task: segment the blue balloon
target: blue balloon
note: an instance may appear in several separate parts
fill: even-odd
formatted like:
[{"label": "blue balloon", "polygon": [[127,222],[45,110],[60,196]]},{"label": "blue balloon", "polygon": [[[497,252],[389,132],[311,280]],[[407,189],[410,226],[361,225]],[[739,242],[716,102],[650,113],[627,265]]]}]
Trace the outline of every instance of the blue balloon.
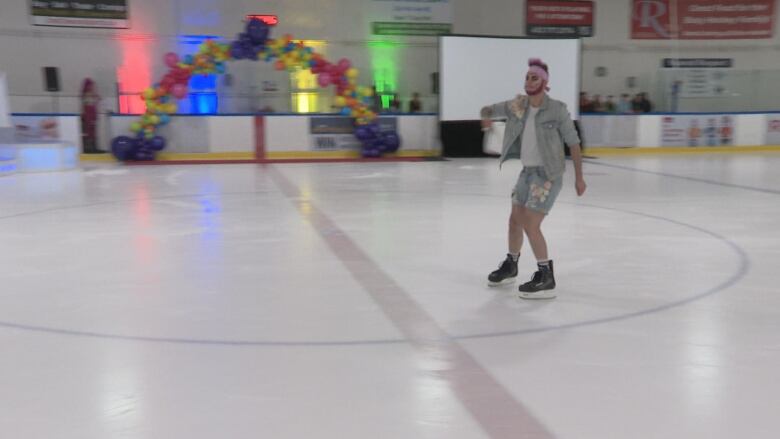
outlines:
[{"label": "blue balloon", "polygon": [[360,125],[355,129],[355,133],[354,134],[356,138],[362,141],[365,141],[374,138],[373,132],[366,126],[364,125]]},{"label": "blue balloon", "polygon": [[371,149],[375,149],[381,152],[386,152],[386,146],[384,142],[384,140],[381,136],[375,138],[370,141],[370,147]]},{"label": "blue balloon", "polygon": [[166,141],[164,137],[158,135],[158,136],[153,137],[148,143],[148,148],[153,151],[162,151],[165,147],[166,145]]},{"label": "blue balloon", "polygon": [[383,132],[381,137],[384,145],[384,152],[396,152],[399,148],[401,143],[400,138],[396,132],[389,131],[387,132]]},{"label": "blue balloon", "polygon": [[241,42],[239,41],[235,41],[231,43],[230,50],[231,57],[238,60],[242,59],[246,56],[244,56],[243,46]]},{"label": "blue balloon", "polygon": [[260,20],[250,20],[246,26],[246,33],[255,45],[264,45],[267,38],[269,34],[269,28],[267,24]]},{"label": "blue balloon", "polygon": [[351,110],[350,108],[345,106],[345,107],[342,108],[340,112],[343,115],[348,116],[351,114]]},{"label": "blue balloon", "polygon": [[133,158],[136,149],[135,144],[135,140],[127,136],[118,136],[112,140],[111,147],[111,151],[118,161],[125,161],[130,160]]},{"label": "blue balloon", "polygon": [[374,136],[377,137],[381,134],[381,128],[378,122],[374,122],[366,125],[371,131]]},{"label": "blue balloon", "polygon": [[184,58],[184,63],[187,64],[193,64],[194,60],[193,56],[191,55],[186,55]]}]

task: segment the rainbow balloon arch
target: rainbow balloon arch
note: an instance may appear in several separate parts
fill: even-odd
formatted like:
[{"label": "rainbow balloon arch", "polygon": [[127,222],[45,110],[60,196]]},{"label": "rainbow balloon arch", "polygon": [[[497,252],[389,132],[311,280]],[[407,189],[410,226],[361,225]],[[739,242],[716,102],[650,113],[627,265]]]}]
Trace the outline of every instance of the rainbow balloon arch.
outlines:
[{"label": "rainbow balloon arch", "polygon": [[373,89],[357,84],[359,72],[348,59],[341,59],[336,63],[332,63],[301,42],[295,42],[289,34],[279,39],[270,39],[270,26],[258,19],[252,19],[246,22],[245,32],[239,34],[236,40],[227,45],[208,40],[201,44],[196,55],[188,55],[181,59],[177,54],[170,52],[164,55],[164,62],[170,68],[158,84],[145,90],[142,94],[146,104],[146,111],[139,120],[131,124],[130,130],[135,136],[119,136],[112,139],[111,152],[119,161],[152,161],[157,153],[166,147],[166,139],[158,133],[159,128],[170,122],[170,115],[177,113],[177,105],[172,99],[184,99],[188,94],[188,83],[193,75],[225,74],[227,61],[246,59],[256,61],[274,62],[275,69],[292,71],[303,68],[317,75],[317,82],[320,87],[334,86],[336,91],[335,104],[341,114],[353,118],[355,127],[354,135],[362,144],[361,153],[363,157],[379,157],[383,154],[397,151],[400,146],[400,138],[396,132],[381,130],[377,120],[377,114],[370,108],[374,98]]}]

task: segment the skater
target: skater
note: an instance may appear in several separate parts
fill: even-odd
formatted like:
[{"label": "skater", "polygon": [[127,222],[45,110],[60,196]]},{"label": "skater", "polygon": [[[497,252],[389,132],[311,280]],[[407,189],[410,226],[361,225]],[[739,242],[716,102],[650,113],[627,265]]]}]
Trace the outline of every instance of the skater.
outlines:
[{"label": "skater", "polygon": [[489,128],[494,118],[506,119],[506,129],[500,163],[512,158],[519,158],[524,166],[511,196],[512,202],[508,233],[508,254],[499,268],[488,275],[489,285],[498,285],[514,281],[518,273],[517,265],[523,242],[523,232],[527,236],[537,262],[538,268],[531,280],[519,286],[520,297],[526,299],[548,299],[556,297],[553,291],[555,284],[553,262],[549,257],[546,241],[541,231],[541,224],[551,208],[562,186],[562,178],[565,168],[564,143],[570,147],[575,171],[575,190],[579,197],[585,192],[586,186],[582,173],[582,159],[578,137],[571,118],[564,103],[550,98],[547,94],[549,78],[548,66],[539,59],[529,59],[529,69],[525,78],[525,95],[519,95],[514,99],[481,108],[482,128]]}]

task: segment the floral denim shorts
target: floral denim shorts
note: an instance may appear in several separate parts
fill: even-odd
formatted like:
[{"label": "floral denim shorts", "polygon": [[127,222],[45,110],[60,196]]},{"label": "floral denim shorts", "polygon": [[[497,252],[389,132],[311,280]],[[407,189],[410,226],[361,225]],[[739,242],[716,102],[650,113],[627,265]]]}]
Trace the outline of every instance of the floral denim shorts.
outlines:
[{"label": "floral denim shorts", "polygon": [[532,210],[546,214],[550,211],[562,187],[562,176],[554,180],[549,180],[545,172],[543,167],[525,167],[520,174],[516,185],[512,193],[512,202]]}]

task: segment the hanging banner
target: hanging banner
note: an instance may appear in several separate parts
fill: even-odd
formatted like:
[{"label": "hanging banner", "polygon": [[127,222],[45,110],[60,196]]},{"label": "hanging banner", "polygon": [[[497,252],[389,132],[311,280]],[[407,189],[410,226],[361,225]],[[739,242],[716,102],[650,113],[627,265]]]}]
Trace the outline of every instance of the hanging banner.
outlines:
[{"label": "hanging banner", "polygon": [[372,0],[369,15],[371,26],[371,32],[376,35],[412,35],[435,36],[450,33],[452,24],[452,5],[450,0]]},{"label": "hanging banner", "polygon": [[560,1],[538,0],[526,0],[526,34],[536,36],[556,36],[589,37],[593,36],[593,28],[594,6],[592,1]]},{"label": "hanging banner", "polygon": [[114,28],[129,28],[127,0],[81,0],[77,2],[46,0],[31,0],[31,9],[32,24],[46,26],[81,27]]},{"label": "hanging banner", "polygon": [[774,11],[775,0],[632,0],[631,31],[631,39],[688,39],[695,40],[718,39],[765,39],[773,37]]},{"label": "hanging banner", "polygon": [[734,138],[734,123],[732,115],[702,114],[696,115],[663,116],[661,130],[661,146],[685,146],[694,147],[701,146],[731,146]]}]

